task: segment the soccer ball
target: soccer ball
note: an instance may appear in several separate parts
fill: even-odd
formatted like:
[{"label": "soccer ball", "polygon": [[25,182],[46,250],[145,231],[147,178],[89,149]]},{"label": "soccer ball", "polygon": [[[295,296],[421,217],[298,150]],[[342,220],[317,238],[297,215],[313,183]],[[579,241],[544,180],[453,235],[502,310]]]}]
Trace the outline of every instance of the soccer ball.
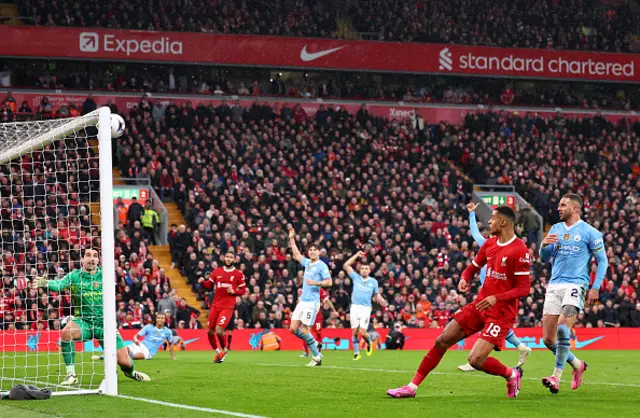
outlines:
[{"label": "soccer ball", "polygon": [[111,126],[112,138],[117,138],[123,135],[125,128],[125,122],[123,118],[119,115],[117,114],[111,114]]}]

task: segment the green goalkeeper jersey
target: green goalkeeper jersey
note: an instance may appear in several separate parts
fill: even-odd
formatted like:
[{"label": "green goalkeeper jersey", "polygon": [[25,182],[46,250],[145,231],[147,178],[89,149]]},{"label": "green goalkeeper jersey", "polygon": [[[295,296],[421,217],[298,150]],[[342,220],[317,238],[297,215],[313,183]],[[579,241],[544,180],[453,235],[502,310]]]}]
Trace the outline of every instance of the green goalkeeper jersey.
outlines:
[{"label": "green goalkeeper jersey", "polygon": [[72,271],[63,278],[59,280],[49,280],[47,283],[49,290],[57,292],[66,289],[70,289],[71,298],[74,308],[74,315],[89,322],[100,324],[102,327],[103,317],[102,271],[99,267],[94,275],[90,274],[81,269]]}]

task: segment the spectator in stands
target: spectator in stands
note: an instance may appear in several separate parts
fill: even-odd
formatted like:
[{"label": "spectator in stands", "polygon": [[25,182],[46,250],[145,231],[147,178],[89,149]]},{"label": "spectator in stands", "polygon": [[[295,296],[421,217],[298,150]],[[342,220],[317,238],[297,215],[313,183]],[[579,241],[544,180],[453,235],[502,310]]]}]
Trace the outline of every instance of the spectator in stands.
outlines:
[{"label": "spectator in stands", "polygon": [[140,222],[144,213],[144,207],[137,201],[137,197],[133,196],[131,204],[129,206],[127,214],[127,220],[129,227],[133,226],[135,222]]},{"label": "spectator in stands", "polygon": [[162,294],[162,298],[158,302],[158,312],[164,312],[165,314],[168,312],[172,318],[175,318],[177,311],[177,307],[175,301],[170,297],[169,293],[165,292]]},{"label": "spectator in stands", "polygon": [[192,307],[187,305],[187,302],[185,298],[181,298],[180,304],[177,308],[176,319],[178,322],[183,321],[186,325],[190,322],[192,315],[196,314],[196,319],[200,315],[200,311]]},{"label": "spectator in stands", "polygon": [[98,106],[97,105],[97,104],[93,98],[92,94],[89,94],[89,95],[82,105],[82,115],[84,115],[92,112],[96,110]]},{"label": "spectator in stands", "polygon": [[156,234],[158,227],[160,223],[160,219],[158,213],[152,208],[151,201],[147,200],[145,203],[144,211],[141,218],[142,225],[144,229],[146,238],[150,241],[152,245],[156,245]]}]

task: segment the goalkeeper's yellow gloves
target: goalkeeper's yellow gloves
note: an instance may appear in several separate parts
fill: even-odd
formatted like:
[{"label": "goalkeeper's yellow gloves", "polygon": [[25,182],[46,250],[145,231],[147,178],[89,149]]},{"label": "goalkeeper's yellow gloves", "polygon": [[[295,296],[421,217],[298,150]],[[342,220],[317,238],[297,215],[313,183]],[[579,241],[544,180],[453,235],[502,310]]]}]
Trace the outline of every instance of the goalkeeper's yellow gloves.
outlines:
[{"label": "goalkeeper's yellow gloves", "polygon": [[47,278],[43,276],[36,276],[33,281],[32,287],[34,288],[45,287],[47,286]]}]

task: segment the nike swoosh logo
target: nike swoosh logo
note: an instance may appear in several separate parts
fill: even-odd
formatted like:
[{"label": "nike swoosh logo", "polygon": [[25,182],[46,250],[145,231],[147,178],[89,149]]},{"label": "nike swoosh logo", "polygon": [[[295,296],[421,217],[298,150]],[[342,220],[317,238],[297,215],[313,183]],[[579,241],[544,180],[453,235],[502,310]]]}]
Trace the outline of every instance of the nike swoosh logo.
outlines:
[{"label": "nike swoosh logo", "polygon": [[315,60],[322,57],[333,53],[344,48],[345,47],[339,47],[327,50],[317,52],[313,53],[309,53],[306,49],[307,47],[305,44],[302,50],[301,49],[300,56],[301,60],[307,62]]},{"label": "nike swoosh logo", "polygon": [[195,339],[191,339],[184,341],[185,346],[198,340],[200,339],[198,338],[193,338]]},{"label": "nike swoosh logo", "polygon": [[601,336],[599,337],[593,338],[586,341],[576,341],[576,347],[577,349],[585,347],[604,338],[605,337]]}]

